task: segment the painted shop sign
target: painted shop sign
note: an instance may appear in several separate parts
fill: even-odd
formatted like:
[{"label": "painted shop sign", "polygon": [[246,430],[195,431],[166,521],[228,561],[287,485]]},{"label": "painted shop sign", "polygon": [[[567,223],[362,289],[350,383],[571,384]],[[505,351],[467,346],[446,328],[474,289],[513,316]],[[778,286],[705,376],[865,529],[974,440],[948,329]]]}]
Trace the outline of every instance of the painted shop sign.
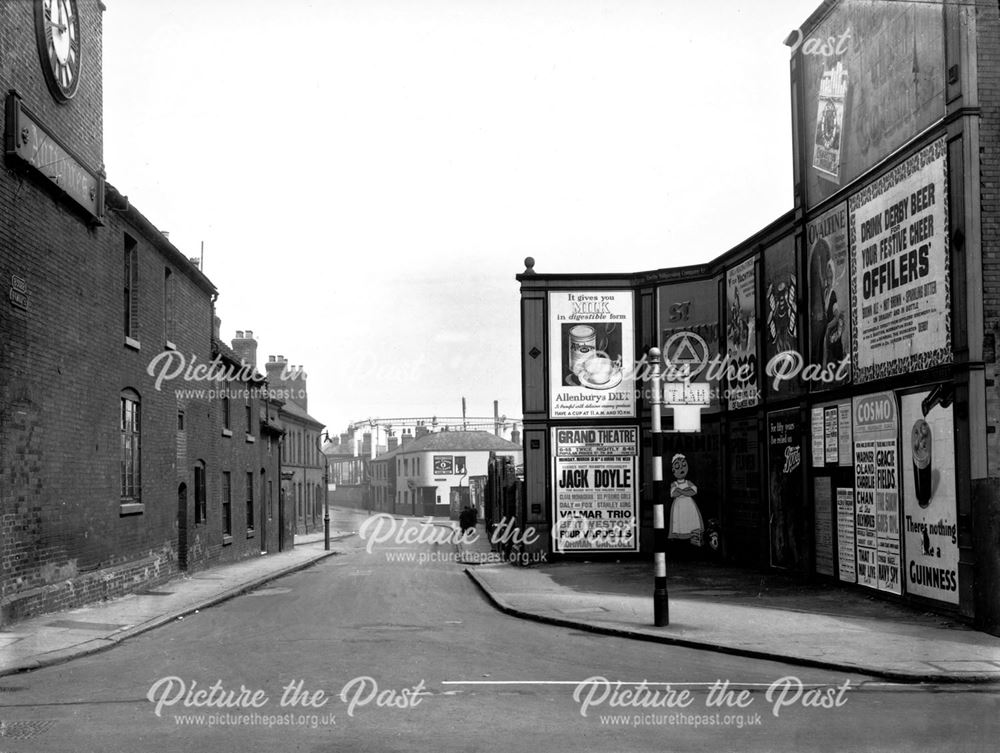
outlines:
[{"label": "painted shop sign", "polygon": [[735,409],[757,406],[758,402],[758,365],[756,327],[756,286],[755,257],[751,257],[726,272],[727,308],[727,354],[732,367],[729,371],[728,389],[729,409]]},{"label": "painted shop sign", "polygon": [[903,499],[907,592],[953,604],[959,603],[957,521],[953,408],[928,403],[929,391],[901,397],[902,436]]},{"label": "painted shop sign", "polygon": [[633,293],[629,291],[583,291],[574,292],[549,292],[549,345],[550,417],[554,419],[635,417],[634,362],[634,320]]},{"label": "painted shop sign", "polygon": [[581,427],[552,429],[553,465],[553,550],[560,552],[622,551],[638,551],[638,483],[637,474],[638,452],[638,428],[625,426]]},{"label": "painted shop sign", "polygon": [[922,370],[951,361],[950,304],[946,156],[946,143],[942,138],[850,198],[851,224],[853,363],[856,381],[861,382]]},{"label": "painted shop sign", "polygon": [[43,178],[54,185],[71,200],[97,220],[104,216],[104,178],[90,170],[52,135],[22,104],[20,99],[12,93],[7,100],[7,126],[6,143],[7,153],[16,157],[29,166]]},{"label": "painted shop sign", "polygon": [[858,583],[868,587],[897,594],[901,594],[900,561],[899,477],[898,446],[898,418],[895,394],[887,392],[853,398],[854,424],[856,564]]}]

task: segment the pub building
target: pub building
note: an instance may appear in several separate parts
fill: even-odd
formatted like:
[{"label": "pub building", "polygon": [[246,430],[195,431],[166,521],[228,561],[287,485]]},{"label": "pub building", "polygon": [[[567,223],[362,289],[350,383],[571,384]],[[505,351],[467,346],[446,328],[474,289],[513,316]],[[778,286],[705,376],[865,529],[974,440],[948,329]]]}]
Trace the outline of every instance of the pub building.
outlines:
[{"label": "pub building", "polygon": [[[650,347],[662,350],[666,381],[662,462],[670,553],[696,552],[751,569],[776,569],[917,604],[1000,635],[1000,406],[996,346],[1000,317],[1000,75],[1000,21],[997,4],[960,5],[841,0],[822,4],[786,41],[791,50],[794,203],[788,212],[711,262],[625,274],[544,274],[530,258],[520,275],[525,464],[523,523],[546,533],[539,539],[553,559],[650,554],[653,545]],[[585,483],[597,477],[617,480],[609,489]]]}]

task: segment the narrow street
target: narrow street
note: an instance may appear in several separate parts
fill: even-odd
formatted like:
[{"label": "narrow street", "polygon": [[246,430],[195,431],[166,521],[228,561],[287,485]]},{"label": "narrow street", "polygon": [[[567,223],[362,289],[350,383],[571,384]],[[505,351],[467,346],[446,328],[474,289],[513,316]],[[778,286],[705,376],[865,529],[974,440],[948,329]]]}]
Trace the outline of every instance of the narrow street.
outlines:
[{"label": "narrow street", "polygon": [[[534,623],[502,615],[488,604],[445,545],[367,548],[357,535],[334,545],[342,554],[248,594],[137,637],[112,650],[39,671],[2,678],[0,693],[4,751],[57,753],[167,751],[465,751],[499,747],[513,751],[816,750],[991,750],[1000,728],[1000,702],[990,686],[920,687],[598,635]],[[836,703],[836,691],[849,681],[838,708],[803,708],[804,693],[793,703],[793,684],[783,696],[788,705],[774,711],[780,692],[767,697],[767,686],[789,676],[824,689],[813,697]],[[643,699],[661,704],[644,708],[596,680],[578,692],[577,683],[595,676],[625,683],[651,682]],[[733,704],[744,688],[743,708],[708,705],[711,684],[729,680]],[[350,530],[364,517],[337,512],[333,527]]]}]

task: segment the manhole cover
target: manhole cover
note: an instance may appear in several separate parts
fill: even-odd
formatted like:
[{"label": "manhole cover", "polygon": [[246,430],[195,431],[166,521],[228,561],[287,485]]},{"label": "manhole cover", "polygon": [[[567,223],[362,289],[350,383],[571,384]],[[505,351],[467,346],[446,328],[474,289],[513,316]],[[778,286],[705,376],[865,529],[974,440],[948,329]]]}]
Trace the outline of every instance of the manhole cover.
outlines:
[{"label": "manhole cover", "polygon": [[54,724],[54,720],[9,721],[0,720],[0,738],[5,738],[17,740],[26,740],[31,739],[45,732]]}]

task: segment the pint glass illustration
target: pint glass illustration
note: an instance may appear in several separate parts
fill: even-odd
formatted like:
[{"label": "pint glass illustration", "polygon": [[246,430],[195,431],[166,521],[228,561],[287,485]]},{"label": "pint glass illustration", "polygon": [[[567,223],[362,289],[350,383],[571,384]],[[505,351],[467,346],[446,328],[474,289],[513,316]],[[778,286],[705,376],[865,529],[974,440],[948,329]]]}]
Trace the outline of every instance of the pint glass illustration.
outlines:
[{"label": "pint glass illustration", "polygon": [[918,418],[912,427],[911,436],[915,497],[921,507],[927,507],[931,497],[931,480],[932,437],[929,424],[923,418]]}]

